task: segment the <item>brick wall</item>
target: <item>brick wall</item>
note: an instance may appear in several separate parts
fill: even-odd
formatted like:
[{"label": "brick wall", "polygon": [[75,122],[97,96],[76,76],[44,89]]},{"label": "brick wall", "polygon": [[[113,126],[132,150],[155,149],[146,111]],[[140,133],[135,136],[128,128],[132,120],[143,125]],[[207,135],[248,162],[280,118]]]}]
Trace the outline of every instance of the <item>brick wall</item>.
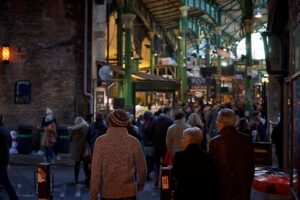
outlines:
[{"label": "brick wall", "polygon": [[[47,106],[52,109],[56,115],[59,123],[64,124],[72,123],[75,115],[86,115],[88,109],[87,100],[83,95],[83,1],[78,0],[3,0],[0,6],[0,44],[7,43],[11,46],[11,56],[10,63],[6,65],[2,63],[0,65],[0,112],[5,114],[6,123],[10,128],[14,129],[21,124],[39,126]],[[15,96],[15,82],[19,80],[25,80],[31,82],[31,104],[15,104],[14,100]]]}]

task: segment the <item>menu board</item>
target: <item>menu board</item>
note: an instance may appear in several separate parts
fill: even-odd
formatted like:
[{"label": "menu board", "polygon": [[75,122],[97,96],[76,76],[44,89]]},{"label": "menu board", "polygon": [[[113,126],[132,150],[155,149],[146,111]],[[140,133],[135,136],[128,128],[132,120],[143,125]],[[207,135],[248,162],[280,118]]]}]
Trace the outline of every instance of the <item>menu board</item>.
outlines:
[{"label": "menu board", "polygon": [[[293,125],[293,161],[294,167],[293,165],[294,170],[293,177],[299,181],[300,163],[300,75],[298,76],[293,81],[292,89],[293,87],[292,96],[292,107],[293,117],[292,121]],[[296,192],[300,188],[295,188]],[[295,184],[296,187],[299,184]],[[295,179],[294,182],[296,181]]]},{"label": "menu board", "polygon": [[95,99],[96,101],[96,112],[99,112],[105,110],[105,102],[104,97],[105,99],[105,95],[104,91],[96,91]]}]

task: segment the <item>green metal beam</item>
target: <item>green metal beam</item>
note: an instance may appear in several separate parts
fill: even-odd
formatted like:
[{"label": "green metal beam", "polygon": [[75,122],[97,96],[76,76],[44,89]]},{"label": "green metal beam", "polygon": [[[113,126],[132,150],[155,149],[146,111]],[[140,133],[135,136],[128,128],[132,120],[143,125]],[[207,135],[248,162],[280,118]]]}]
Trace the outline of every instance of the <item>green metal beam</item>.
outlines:
[{"label": "green metal beam", "polygon": [[251,38],[253,22],[253,13],[254,5],[252,1],[253,0],[243,0],[243,10],[244,22],[246,37],[246,55],[245,64],[246,70],[245,85],[246,103],[245,101],[246,109],[246,110],[250,112],[250,114],[253,110],[253,102],[252,104],[253,98],[253,92],[252,94],[253,82],[251,77],[252,67],[252,45]]},{"label": "green metal beam", "polygon": [[[201,24],[205,24],[205,25],[209,31],[215,34],[215,32],[214,28],[219,25],[215,24],[212,24],[209,22],[203,19],[198,20],[190,19],[188,21],[188,29],[193,31],[195,33],[199,32],[200,33],[197,29],[200,25]],[[223,38],[223,40],[227,40],[229,41],[236,42],[237,40],[229,34],[225,32],[222,32],[222,34],[221,38]]]},{"label": "green metal beam", "polygon": [[173,32],[171,31],[169,31],[163,30],[155,20],[154,18],[145,5],[141,0],[131,0],[131,4],[134,6],[132,8],[134,13],[141,19],[149,31],[153,31],[159,36],[162,38],[168,38],[168,39],[171,43],[174,49],[176,45],[176,38]]},{"label": "green metal beam", "polygon": [[221,20],[221,14],[220,10],[217,6],[216,4],[212,4],[210,3],[206,0],[181,0],[181,2],[182,4],[187,6],[191,8],[195,8],[205,12],[216,24],[220,24],[221,23],[220,18]]},{"label": "green metal beam", "polygon": [[[122,16],[124,12],[124,0],[118,0],[116,1],[118,6],[117,7],[117,27],[117,65],[121,67],[123,66],[123,25]],[[124,86],[122,83],[118,83],[118,96],[120,97],[124,97]],[[121,78],[120,74],[117,78]]]},{"label": "green metal beam", "polygon": [[181,12],[180,25],[180,29],[182,36],[181,42],[181,46],[180,48],[182,53],[181,56],[182,63],[181,68],[181,77],[180,75],[181,81],[181,87],[180,98],[182,103],[187,103],[187,34],[188,26],[187,28],[188,22],[187,24],[188,16],[188,8],[187,6],[184,6],[180,7]]}]

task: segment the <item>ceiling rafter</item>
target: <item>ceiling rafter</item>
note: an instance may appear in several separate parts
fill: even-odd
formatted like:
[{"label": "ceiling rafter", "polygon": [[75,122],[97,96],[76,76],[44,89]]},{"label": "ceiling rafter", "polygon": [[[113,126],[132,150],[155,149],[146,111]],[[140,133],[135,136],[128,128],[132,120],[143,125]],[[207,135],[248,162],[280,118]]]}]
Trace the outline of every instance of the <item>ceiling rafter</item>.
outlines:
[{"label": "ceiling rafter", "polygon": [[167,18],[172,17],[176,16],[178,18],[179,17],[180,18],[180,17],[179,15],[178,17],[178,13],[172,12],[171,13],[167,13],[155,15],[155,19],[157,19],[163,17],[169,17]]},{"label": "ceiling rafter", "polygon": [[157,7],[156,9],[150,9],[150,12],[155,12],[163,10],[167,12],[169,8],[170,9],[174,9],[179,11],[179,8],[178,7],[170,6],[164,7],[166,6],[159,6],[161,7]]},{"label": "ceiling rafter", "polygon": [[165,1],[160,0],[148,1],[150,2],[143,0],[144,4],[146,4],[148,6],[151,4],[160,3],[164,3]]},{"label": "ceiling rafter", "polygon": [[156,5],[148,8],[151,10],[156,10],[154,9],[159,8],[167,6],[167,7],[171,5],[173,5],[177,3],[177,5],[181,6],[179,5],[182,5],[177,2],[179,1],[174,1],[164,4]]},{"label": "ceiling rafter", "polygon": [[159,23],[161,23],[165,21],[169,21],[178,20],[181,18],[177,16],[179,15],[172,15],[174,16],[170,16],[167,18],[162,17],[160,18],[156,18]]},{"label": "ceiling rafter", "polygon": [[154,15],[158,15],[171,13],[175,13],[179,14],[181,12],[176,9],[169,9],[171,10],[166,11],[168,10],[164,10],[153,12],[151,13]]},{"label": "ceiling rafter", "polygon": [[228,6],[232,4],[233,3],[235,3],[234,6],[239,3],[235,0],[232,0],[220,7],[220,9],[223,9]]},{"label": "ceiling rafter", "polygon": [[[188,4],[195,5],[188,10],[188,17],[193,18],[202,23],[210,26],[213,28],[217,26],[221,26],[222,31],[225,36],[230,37],[234,40],[240,40],[241,36],[239,35],[240,23],[242,19],[242,13],[243,9],[241,0],[193,0],[195,1],[186,0],[187,4],[185,5],[190,6]],[[178,28],[181,14],[179,7],[183,5],[181,0],[142,0],[149,11],[152,14],[153,18],[163,29],[171,31],[172,28]],[[214,19],[219,19],[217,15],[214,14],[219,12],[221,16],[219,21],[222,23],[216,25],[216,21]],[[267,19],[262,19],[264,23]],[[259,23],[255,23],[255,28]],[[213,9],[207,9],[207,7],[211,8]],[[265,0],[259,0],[262,1],[267,1]],[[212,20],[210,17],[214,18]],[[197,1],[199,2],[197,5]]]}]

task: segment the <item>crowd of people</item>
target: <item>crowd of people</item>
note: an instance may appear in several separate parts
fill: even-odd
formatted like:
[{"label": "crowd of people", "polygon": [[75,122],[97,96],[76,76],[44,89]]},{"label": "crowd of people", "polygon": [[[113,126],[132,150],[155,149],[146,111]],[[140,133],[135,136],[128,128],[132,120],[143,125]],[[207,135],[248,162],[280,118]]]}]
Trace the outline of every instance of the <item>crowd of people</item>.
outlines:
[{"label": "crowd of people", "polygon": [[[70,154],[74,162],[74,184],[78,183],[81,163],[83,163],[86,187],[90,187],[90,196],[92,200],[98,199],[98,194],[103,199],[124,199],[131,200],[136,199],[136,192],[143,189],[146,180],[154,179],[154,187],[159,188],[160,167],[167,164],[172,165],[172,173],[174,189],[174,199],[177,200],[202,198],[207,199],[234,199],[245,200],[250,199],[251,186],[254,173],[254,155],[253,142],[269,140],[266,128],[266,121],[257,110],[252,113],[252,117],[245,115],[244,107],[239,104],[233,105],[229,104],[205,105],[190,105],[173,108],[167,105],[155,112],[150,110],[146,111],[135,118],[131,113],[121,109],[115,109],[106,116],[100,112],[95,115],[95,121],[88,122],[81,116],[75,117],[74,125],[67,127],[70,134]],[[51,162],[55,156],[55,151],[57,122],[53,113],[49,108],[42,120],[43,135],[41,141],[41,145],[44,149],[46,162]],[[18,199],[5,173],[8,162],[6,158],[1,164],[0,182],[6,186],[11,199]],[[172,159],[171,163],[164,162],[166,154],[171,155]],[[9,147],[9,141],[0,147]],[[1,128],[1,137],[6,134]],[[4,158],[8,157],[6,152]]]}]

